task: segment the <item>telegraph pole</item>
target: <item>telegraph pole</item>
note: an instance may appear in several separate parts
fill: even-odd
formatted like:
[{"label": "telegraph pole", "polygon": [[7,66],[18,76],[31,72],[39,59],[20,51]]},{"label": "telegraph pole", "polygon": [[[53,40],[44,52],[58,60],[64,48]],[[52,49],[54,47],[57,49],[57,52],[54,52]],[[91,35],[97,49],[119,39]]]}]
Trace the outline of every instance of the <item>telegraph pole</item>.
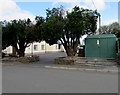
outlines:
[{"label": "telegraph pole", "polygon": [[[99,29],[100,29],[101,25],[101,16],[99,14]],[[100,34],[100,30],[98,32],[98,34]]]}]

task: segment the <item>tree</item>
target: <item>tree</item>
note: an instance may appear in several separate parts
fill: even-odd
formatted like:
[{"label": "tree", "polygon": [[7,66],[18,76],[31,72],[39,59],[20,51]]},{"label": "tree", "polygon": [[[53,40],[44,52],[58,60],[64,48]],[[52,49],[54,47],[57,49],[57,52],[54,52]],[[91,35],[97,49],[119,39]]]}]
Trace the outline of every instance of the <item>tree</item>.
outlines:
[{"label": "tree", "polygon": [[38,35],[36,35],[36,32],[33,24],[29,18],[26,20],[19,20],[21,19],[17,20],[13,20],[9,22],[4,24],[3,28],[2,37],[3,49],[6,48],[6,47],[11,45],[11,46],[15,47],[16,50],[18,55],[20,56],[18,57],[23,57],[25,54],[25,48],[29,46],[30,46],[31,43],[35,41],[39,41],[36,39],[38,39]]},{"label": "tree", "polygon": [[105,26],[100,27],[98,31],[99,31],[100,34],[109,34],[110,33],[109,30],[108,26],[105,25]]},{"label": "tree", "polygon": [[120,35],[120,26],[118,22],[115,22],[109,25],[106,25],[99,28],[100,33],[103,34],[115,34],[119,39]]},{"label": "tree", "polygon": [[[2,28],[2,49],[4,49],[12,44],[14,44],[15,40],[15,33],[13,31],[9,31],[12,30],[12,27],[10,23],[6,21],[2,21],[4,22],[1,22]],[[11,40],[11,38],[12,38],[12,39]]]},{"label": "tree", "polygon": [[109,27],[110,29],[110,33],[115,34],[119,39],[120,37],[120,24],[117,22],[112,23]]},{"label": "tree", "polygon": [[[46,10],[47,12],[47,16],[46,21],[44,25],[44,40],[51,45],[57,43],[58,39],[62,43],[65,49],[68,56],[75,56],[75,55],[77,51],[77,47],[80,42],[80,37],[85,34],[88,33],[94,33],[96,31],[97,25],[97,20],[99,13],[98,13],[95,11],[90,10],[86,9],[80,8],[76,6],[76,7],[73,8],[72,12],[70,12],[70,13],[64,10],[63,7],[57,8],[53,8],[52,10],[48,9]],[[66,12],[67,14],[65,17]]]},{"label": "tree", "polygon": [[44,18],[40,16],[36,16],[35,19],[36,23],[34,29],[34,30],[36,34],[34,35],[37,35],[36,40],[37,42],[41,42],[39,41],[43,40],[43,35],[44,37],[43,33],[44,29],[43,30],[44,27],[43,26],[45,22],[45,19]]}]

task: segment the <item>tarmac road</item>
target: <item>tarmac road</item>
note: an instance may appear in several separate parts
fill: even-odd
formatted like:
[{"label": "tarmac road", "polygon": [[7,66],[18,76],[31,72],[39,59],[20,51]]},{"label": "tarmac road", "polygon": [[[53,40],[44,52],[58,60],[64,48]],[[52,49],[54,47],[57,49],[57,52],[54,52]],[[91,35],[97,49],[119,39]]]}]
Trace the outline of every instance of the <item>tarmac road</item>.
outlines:
[{"label": "tarmac road", "polygon": [[65,56],[65,53],[54,53],[52,54],[40,54],[40,61],[33,64],[21,64],[3,65],[2,68],[2,92],[5,93],[117,93],[118,91],[118,73],[113,73],[95,72],[84,71],[74,70],[69,70],[44,68],[41,66],[49,65],[54,62],[54,58],[59,57]]},{"label": "tarmac road", "polygon": [[5,93],[117,93],[118,91],[118,74],[116,73],[108,73],[90,72],[85,72],[69,70],[62,70],[50,69],[30,67],[31,66],[26,67],[19,65],[14,65],[12,66],[3,66],[2,87],[2,92]]}]

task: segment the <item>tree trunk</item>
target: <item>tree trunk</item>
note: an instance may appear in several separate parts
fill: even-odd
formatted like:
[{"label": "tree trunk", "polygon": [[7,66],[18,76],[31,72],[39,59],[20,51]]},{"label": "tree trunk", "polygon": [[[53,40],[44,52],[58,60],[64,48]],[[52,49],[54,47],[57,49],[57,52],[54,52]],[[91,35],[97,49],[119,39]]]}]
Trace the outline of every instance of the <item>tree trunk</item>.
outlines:
[{"label": "tree trunk", "polygon": [[25,55],[25,49],[19,49],[18,52],[19,57],[24,57]]},{"label": "tree trunk", "polygon": [[69,50],[67,53],[66,51],[67,55],[68,56],[75,56],[74,52]]},{"label": "tree trunk", "polygon": [[75,56],[76,52],[77,51],[72,48],[65,47],[66,52],[67,56]]},{"label": "tree trunk", "polygon": [[64,37],[63,38],[64,42],[61,40],[60,40],[62,44],[64,47],[64,48],[66,51],[67,56],[75,56],[77,52],[77,47],[79,43],[79,39],[76,40],[76,42],[72,42],[72,44],[68,44],[70,43],[66,41]]},{"label": "tree trunk", "polygon": [[12,54],[15,55],[16,55],[16,49],[13,45],[12,50],[13,51]]},{"label": "tree trunk", "polygon": [[24,57],[25,55],[25,48],[27,48],[23,45],[19,45],[20,48],[18,50],[18,47],[16,43],[13,47],[14,47],[16,51],[18,56],[20,57]]}]

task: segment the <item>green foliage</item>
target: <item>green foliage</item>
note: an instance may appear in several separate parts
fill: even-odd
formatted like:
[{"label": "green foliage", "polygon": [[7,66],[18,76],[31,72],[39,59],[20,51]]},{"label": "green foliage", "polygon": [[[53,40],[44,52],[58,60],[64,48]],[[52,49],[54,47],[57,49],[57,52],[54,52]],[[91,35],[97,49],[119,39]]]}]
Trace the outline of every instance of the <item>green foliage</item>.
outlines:
[{"label": "green foliage", "polygon": [[37,37],[38,37],[35,32],[34,30],[34,26],[29,18],[26,20],[13,20],[9,22],[3,22],[3,25],[2,38],[3,49],[4,49],[9,46],[11,45],[11,46],[15,47],[19,56],[24,56],[24,54],[25,48],[29,46],[30,44],[31,43],[35,41],[36,41]]},{"label": "green foliage", "polygon": [[[4,21],[3,23],[2,21],[2,49],[4,49],[9,46],[14,44],[14,43],[16,40],[14,30],[12,30],[13,25],[12,25],[8,22]],[[11,38],[12,38],[12,39],[11,40]]]},{"label": "green foliage", "polygon": [[44,25],[44,40],[51,45],[57,43],[58,39],[60,39],[62,35],[64,23],[61,21],[60,17],[54,16],[50,18],[49,18]]},{"label": "green foliage", "polygon": [[76,50],[78,45],[80,41],[79,41],[81,36],[88,33],[95,33],[97,26],[97,19],[99,15],[100,14],[95,11],[94,11],[87,9],[80,8],[76,6],[75,6],[72,11],[73,12],[68,12],[63,9],[63,7],[57,8],[53,8],[52,10],[48,9],[46,10],[47,12],[47,16],[46,21],[44,25],[44,40],[51,45],[57,43],[58,39],[62,43],[65,49],[68,56],[74,56],[76,54]]},{"label": "green foliage", "polygon": [[109,25],[107,25],[100,27],[100,29],[99,30],[101,34],[114,34],[118,37],[120,37],[120,26],[118,22],[115,22]]},{"label": "green foliage", "polygon": [[44,18],[40,16],[36,16],[35,19],[36,23],[34,28],[35,34],[34,35],[38,36],[34,38],[37,38],[35,40],[39,42],[42,40],[43,40],[43,35],[44,37],[43,33],[44,31],[43,27],[44,28],[43,26],[45,22],[45,19]]},{"label": "green foliage", "polygon": [[46,11],[47,15],[46,19],[42,18],[44,17],[36,16],[35,20],[36,22],[37,23],[33,24],[30,19],[24,20],[15,20],[8,22],[3,22],[3,30],[2,34],[3,44],[3,49],[7,48],[6,47],[11,45],[11,46],[15,47],[19,56],[24,56],[24,54],[25,48],[35,41],[39,42],[42,40],[44,40],[51,45],[57,43],[57,41],[61,41],[61,45],[62,43],[64,47],[68,56],[73,56],[75,55],[77,51],[77,47],[80,42],[80,37],[85,34],[94,33],[95,33],[97,26],[97,19],[100,15],[96,10],[94,11],[87,9],[80,8],[77,6],[75,6],[71,12],[66,11],[62,6],[59,8],[53,8],[52,10],[48,9]]},{"label": "green foliage", "polygon": [[117,35],[115,36],[120,37],[120,24],[116,22],[115,22],[110,25],[110,29],[111,33]]}]

